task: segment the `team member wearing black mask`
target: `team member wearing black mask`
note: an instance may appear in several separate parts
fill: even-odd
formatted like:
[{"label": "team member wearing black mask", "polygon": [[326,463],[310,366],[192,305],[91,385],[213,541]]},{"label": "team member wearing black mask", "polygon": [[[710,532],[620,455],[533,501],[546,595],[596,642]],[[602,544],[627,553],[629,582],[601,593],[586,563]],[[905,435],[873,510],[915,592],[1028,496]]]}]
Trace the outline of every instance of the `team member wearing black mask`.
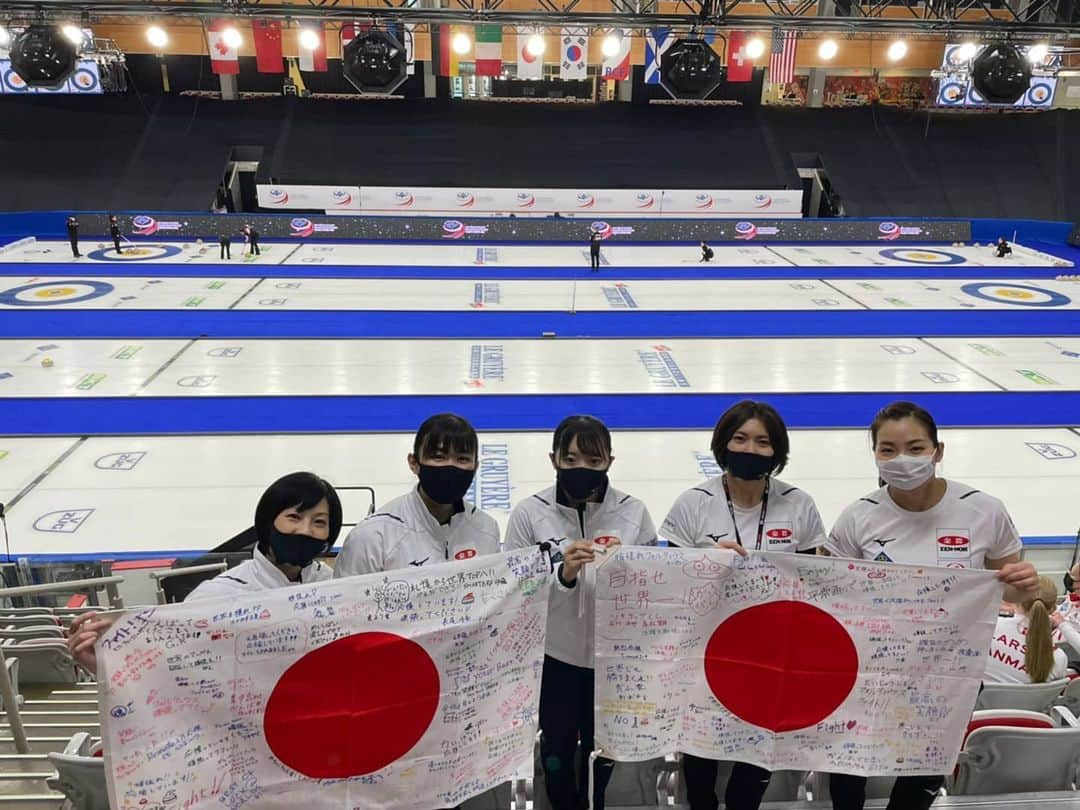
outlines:
[{"label": "team member wearing black mask", "polygon": [[334,575],[338,577],[434,564],[451,560],[466,560],[479,555],[495,553],[499,550],[499,529],[494,519],[464,499],[477,470],[479,442],[475,430],[463,417],[445,413],[430,417],[420,426],[406,463],[419,482],[409,493],[391,501],[354,528],[347,537],[335,564]]},{"label": "team member wearing black mask", "polygon": [[[296,472],[278,479],[263,493],[256,507],[254,526],[256,545],[251,559],[202,583],[187,596],[186,601],[252,593],[302,583],[312,583],[332,579],[331,569],[315,559],[331,548],[339,535],[343,520],[341,503],[332,485],[310,472]],[[94,644],[117,617],[88,613],[74,619],[68,634],[68,645],[76,661],[90,672],[96,672]]]},{"label": "team member wearing black mask", "polygon": [[[588,775],[585,768],[575,771],[575,755],[580,738],[584,764],[593,749],[595,569],[590,564],[620,544],[654,544],[657,536],[653,522],[643,502],[610,486],[607,475],[613,461],[610,432],[603,423],[590,416],[572,416],[563,420],[555,431],[550,459],[555,471],[556,483],[517,505],[510,516],[506,537],[507,549],[548,543],[559,570],[551,593],[539,715],[542,733],[541,752],[548,798],[553,810],[575,810],[587,804]],[[592,807],[604,810],[604,793],[615,763],[601,758],[596,761]]]},{"label": "team member wearing black mask", "polygon": [[[744,399],[727,410],[715,426],[710,449],[724,474],[710,479],[679,496],[660,528],[659,536],[673,546],[706,548],[715,547],[733,549],[744,555],[750,550],[814,554],[827,540],[823,522],[812,498],[797,488],[770,476],[783,470],[788,460],[789,440],[786,426],[777,411],[767,404]],[[770,781],[771,772],[747,763],[735,763],[725,793],[726,810],[757,810]],[[717,810],[719,804],[715,788],[718,770],[717,761],[684,754],[683,767],[690,810]]]}]

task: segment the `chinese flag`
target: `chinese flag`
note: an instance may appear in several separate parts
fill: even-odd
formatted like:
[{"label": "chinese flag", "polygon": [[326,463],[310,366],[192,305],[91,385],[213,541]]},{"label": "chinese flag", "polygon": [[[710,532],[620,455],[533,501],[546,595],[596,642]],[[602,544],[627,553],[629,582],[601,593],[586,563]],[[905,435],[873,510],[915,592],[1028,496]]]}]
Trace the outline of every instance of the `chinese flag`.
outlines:
[{"label": "chinese flag", "polygon": [[256,19],[252,23],[253,37],[257,61],[257,70],[261,73],[284,73],[283,62],[281,27],[280,21]]}]

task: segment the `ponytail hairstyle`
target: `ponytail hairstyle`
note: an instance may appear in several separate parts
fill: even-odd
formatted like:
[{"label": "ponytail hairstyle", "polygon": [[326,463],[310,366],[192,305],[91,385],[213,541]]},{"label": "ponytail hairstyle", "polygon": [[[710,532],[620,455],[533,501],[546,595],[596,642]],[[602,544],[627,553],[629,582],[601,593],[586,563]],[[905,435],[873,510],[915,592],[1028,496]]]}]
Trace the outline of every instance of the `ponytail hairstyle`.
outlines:
[{"label": "ponytail hairstyle", "polygon": [[1039,577],[1039,594],[1021,604],[1027,619],[1028,627],[1026,639],[1025,668],[1032,683],[1043,683],[1047,681],[1054,667],[1054,648],[1052,636],[1053,629],[1049,614],[1056,609],[1058,595],[1056,585],[1047,576]]}]

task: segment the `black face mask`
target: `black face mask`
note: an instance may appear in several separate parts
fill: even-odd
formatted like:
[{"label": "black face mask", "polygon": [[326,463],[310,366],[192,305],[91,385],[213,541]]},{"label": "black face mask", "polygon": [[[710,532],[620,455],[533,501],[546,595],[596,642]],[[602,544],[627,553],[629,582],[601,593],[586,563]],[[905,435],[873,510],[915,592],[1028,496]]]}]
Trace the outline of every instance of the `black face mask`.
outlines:
[{"label": "black face mask", "polygon": [[764,456],[756,453],[738,452],[729,450],[724,453],[723,465],[728,473],[743,480],[759,480],[767,477],[773,468],[775,460],[773,456]]},{"label": "black face mask", "polygon": [[585,467],[576,467],[574,468],[558,468],[556,474],[557,484],[564,493],[573,501],[584,501],[606,485],[608,481],[607,470],[597,470]]},{"label": "black face mask", "polygon": [[303,568],[311,564],[315,557],[327,550],[329,543],[301,533],[291,534],[284,534],[271,525],[270,529],[269,544],[277,563],[295,565]]},{"label": "black face mask", "polygon": [[453,465],[437,466],[420,464],[419,469],[419,482],[425,494],[436,503],[446,505],[455,504],[462,500],[469,488],[475,476],[475,470],[466,470]]}]

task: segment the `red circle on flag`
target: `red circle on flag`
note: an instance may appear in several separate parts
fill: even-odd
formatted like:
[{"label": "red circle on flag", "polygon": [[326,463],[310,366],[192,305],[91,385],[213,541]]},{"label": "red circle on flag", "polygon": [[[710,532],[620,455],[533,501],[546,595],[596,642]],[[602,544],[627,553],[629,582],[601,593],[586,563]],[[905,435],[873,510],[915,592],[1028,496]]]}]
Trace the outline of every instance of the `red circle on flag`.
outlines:
[{"label": "red circle on flag", "polygon": [[307,653],[289,667],[279,679],[268,700],[264,718],[264,733],[271,751],[286,767],[313,779],[347,778],[372,773],[401,758],[417,744],[433,720],[439,702],[440,684],[437,668],[428,653],[417,643],[392,633],[366,632],[345,637]]},{"label": "red circle on flag", "polygon": [[727,618],[713,633],[706,646],[704,662],[706,680],[713,694],[722,705],[745,722],[776,732],[792,731],[812,726],[826,718],[840,706],[854,687],[858,670],[858,654],[853,641],[839,621],[819,607],[795,601],[777,601],[744,609]]},{"label": "red circle on flag", "polygon": [[537,57],[532,54],[528,49],[528,45],[524,45],[521,50],[521,56],[524,62],[530,64],[535,62]]}]

